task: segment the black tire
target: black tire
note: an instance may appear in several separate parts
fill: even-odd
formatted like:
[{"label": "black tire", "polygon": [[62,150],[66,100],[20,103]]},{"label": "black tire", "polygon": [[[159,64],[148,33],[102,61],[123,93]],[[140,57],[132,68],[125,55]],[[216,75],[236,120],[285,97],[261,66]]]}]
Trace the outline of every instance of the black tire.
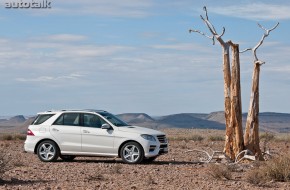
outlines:
[{"label": "black tire", "polygon": [[55,142],[54,142],[50,140],[45,140],[38,145],[37,150],[37,154],[40,160],[44,162],[52,162],[57,160],[59,156],[59,152],[60,152],[58,147]]},{"label": "black tire", "polygon": [[138,164],[142,162],[144,158],[144,152],[142,146],[135,142],[128,142],[122,146],[120,154],[122,159],[124,163],[131,164]]},{"label": "black tire", "polygon": [[60,155],[60,158],[64,161],[70,161],[74,160],[76,156],[72,155]]},{"label": "black tire", "polygon": [[150,163],[154,161],[158,156],[156,156],[154,157],[144,158],[143,162],[146,163]]}]

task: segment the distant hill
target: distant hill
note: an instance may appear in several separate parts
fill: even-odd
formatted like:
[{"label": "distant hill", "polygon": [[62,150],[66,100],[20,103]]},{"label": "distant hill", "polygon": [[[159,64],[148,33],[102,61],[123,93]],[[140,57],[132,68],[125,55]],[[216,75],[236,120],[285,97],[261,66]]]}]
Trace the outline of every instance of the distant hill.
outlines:
[{"label": "distant hill", "polygon": [[[223,110],[218,112],[213,112],[208,114],[200,113],[187,113],[173,114],[164,116],[152,117],[145,113],[127,113],[116,115],[121,119],[131,125],[136,125],[155,129],[168,128],[189,128],[212,129],[225,129],[225,123],[224,114]],[[260,131],[283,132],[290,132],[290,114],[284,113],[265,112],[260,114]],[[26,117],[22,115],[18,115],[13,117],[0,117],[0,133],[25,133],[29,124],[33,121],[34,117]],[[245,112],[243,115],[243,127],[245,124],[247,115]]]},{"label": "distant hill", "polygon": [[166,124],[172,127],[181,128],[201,128],[208,129],[206,128],[217,129],[224,129],[225,127],[225,125],[217,122],[204,119],[200,118],[202,117],[197,117],[193,114],[189,113],[184,113],[180,114],[176,114],[172,115],[164,116],[158,119],[158,123],[165,124]]},{"label": "distant hill", "polygon": [[205,119],[207,120],[214,121],[225,124],[225,115],[223,111],[219,111],[217,112],[213,112],[207,115]]},{"label": "distant hill", "polygon": [[[264,112],[263,112],[259,114],[259,120],[260,130],[264,131],[281,132],[290,132],[290,114],[286,113],[265,112]],[[206,119],[212,121],[214,121],[225,124],[224,112],[222,111],[218,112],[213,112],[208,115]],[[246,124],[247,114],[247,113],[243,113],[242,118],[244,128]]]},{"label": "distant hill", "polygon": [[1,119],[0,122],[0,133],[26,133],[27,129],[30,124],[34,119],[34,117],[31,117],[27,119],[22,115],[18,115],[7,119]]},{"label": "distant hill", "polygon": [[121,114],[117,115],[119,118],[127,122],[135,123],[150,122],[155,120],[148,115],[144,113],[123,113],[125,114]]}]

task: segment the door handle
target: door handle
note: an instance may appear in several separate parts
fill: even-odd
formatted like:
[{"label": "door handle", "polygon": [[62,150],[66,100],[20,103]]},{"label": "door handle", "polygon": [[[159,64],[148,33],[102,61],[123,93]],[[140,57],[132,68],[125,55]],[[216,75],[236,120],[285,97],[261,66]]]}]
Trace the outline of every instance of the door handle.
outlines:
[{"label": "door handle", "polygon": [[83,130],[83,133],[91,133],[87,130]]},{"label": "door handle", "polygon": [[52,131],[57,132],[60,130],[53,128]]}]

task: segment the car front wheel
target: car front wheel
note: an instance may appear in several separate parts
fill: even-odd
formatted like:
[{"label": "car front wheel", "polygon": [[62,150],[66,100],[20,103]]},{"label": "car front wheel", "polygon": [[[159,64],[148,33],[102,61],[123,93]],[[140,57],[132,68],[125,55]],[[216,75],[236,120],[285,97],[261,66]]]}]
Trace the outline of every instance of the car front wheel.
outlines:
[{"label": "car front wheel", "polygon": [[46,162],[56,161],[59,156],[59,150],[55,142],[48,140],[42,142],[38,145],[37,152],[38,156],[41,161]]},{"label": "car front wheel", "polygon": [[141,162],[144,158],[144,153],[142,147],[138,143],[134,142],[129,142],[125,144],[124,144],[121,149],[121,157],[123,161],[124,162],[130,164],[137,164]]}]

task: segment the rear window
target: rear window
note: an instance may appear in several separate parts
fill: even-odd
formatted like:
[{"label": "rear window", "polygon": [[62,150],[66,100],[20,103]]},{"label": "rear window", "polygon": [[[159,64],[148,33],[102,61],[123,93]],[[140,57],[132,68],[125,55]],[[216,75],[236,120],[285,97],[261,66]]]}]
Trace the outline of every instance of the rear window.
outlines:
[{"label": "rear window", "polygon": [[43,123],[54,115],[55,114],[44,114],[42,115],[38,115],[34,121],[33,121],[31,125],[38,125]]},{"label": "rear window", "polygon": [[79,126],[80,118],[80,114],[78,113],[65,113],[61,115],[53,124],[54,125],[64,125],[75,126]]}]

